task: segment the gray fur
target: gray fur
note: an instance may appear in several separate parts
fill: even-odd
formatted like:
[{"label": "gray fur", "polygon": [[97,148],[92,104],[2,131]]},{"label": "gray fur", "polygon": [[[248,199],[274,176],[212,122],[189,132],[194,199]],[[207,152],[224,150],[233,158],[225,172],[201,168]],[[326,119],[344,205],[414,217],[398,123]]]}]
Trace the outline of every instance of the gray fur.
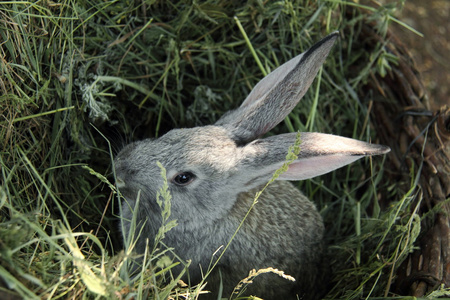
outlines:
[{"label": "gray fur", "polygon": [[[125,198],[122,217],[125,223],[125,235],[128,231],[136,197],[140,191],[140,206],[136,213],[138,224],[144,224],[142,235],[136,246],[137,253],[145,252],[145,238],[152,242],[161,223],[161,212],[155,200],[156,193],[163,183],[157,161],[166,168],[172,200],[172,218],[177,219],[179,225],[167,233],[163,243],[173,248],[181,258],[192,261],[189,271],[190,280],[194,285],[201,280],[201,271],[206,272],[214,252],[222,245],[226,245],[251,205],[255,195],[284,162],[289,146],[295,143],[296,134],[286,134],[260,139],[257,138],[281,122],[305,93],[337,37],[337,33],[333,33],[302,54],[291,60],[267,76],[258,84],[239,108],[227,114],[214,125],[187,129],[174,129],[158,139],[140,141],[129,145],[120,152],[115,161],[117,184]],[[218,266],[207,280],[207,289],[213,291],[212,298],[216,298],[220,281],[218,269],[221,273],[225,296],[229,296],[235,285],[253,269],[273,267],[295,277],[297,282],[292,283],[273,274],[260,275],[249,288],[247,292],[265,299],[296,299],[296,295],[306,298],[314,299],[324,271],[320,268],[321,263],[323,228],[322,220],[313,203],[289,183],[282,180],[301,180],[326,173],[368,155],[383,154],[389,151],[388,147],[371,144],[337,136],[315,133],[302,133],[299,158],[291,164],[288,171],[266,189],[221,260]],[[173,180],[179,172],[191,172],[197,177],[187,186],[178,186]]]}]

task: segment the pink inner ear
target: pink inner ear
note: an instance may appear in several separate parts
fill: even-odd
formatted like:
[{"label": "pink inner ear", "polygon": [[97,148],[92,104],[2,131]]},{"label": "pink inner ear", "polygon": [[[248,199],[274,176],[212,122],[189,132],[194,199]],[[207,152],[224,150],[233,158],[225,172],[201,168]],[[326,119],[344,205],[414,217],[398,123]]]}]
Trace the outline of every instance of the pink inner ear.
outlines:
[{"label": "pink inner ear", "polygon": [[332,171],[336,169],[351,163],[363,157],[363,155],[360,156],[356,155],[352,156],[341,154],[334,154],[332,155],[326,155],[300,159],[290,164],[288,170],[284,173],[279,176],[278,180],[302,180],[312,178]]}]

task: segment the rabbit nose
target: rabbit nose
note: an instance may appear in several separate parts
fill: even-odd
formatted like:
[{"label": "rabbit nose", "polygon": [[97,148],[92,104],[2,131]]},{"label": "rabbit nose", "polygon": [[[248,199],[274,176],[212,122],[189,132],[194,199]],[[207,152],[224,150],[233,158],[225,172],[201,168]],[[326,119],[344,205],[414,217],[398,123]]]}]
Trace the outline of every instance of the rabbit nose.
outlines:
[{"label": "rabbit nose", "polygon": [[116,180],[115,185],[116,183],[117,188],[120,188],[118,189],[125,187],[125,182],[119,177],[117,177]]}]

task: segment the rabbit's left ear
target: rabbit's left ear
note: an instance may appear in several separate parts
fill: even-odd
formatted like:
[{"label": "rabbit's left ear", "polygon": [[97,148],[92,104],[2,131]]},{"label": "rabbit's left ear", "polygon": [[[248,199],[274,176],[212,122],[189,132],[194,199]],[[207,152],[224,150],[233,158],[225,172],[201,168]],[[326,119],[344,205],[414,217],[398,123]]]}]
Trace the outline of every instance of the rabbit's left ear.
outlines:
[{"label": "rabbit's left ear", "polygon": [[224,115],[215,125],[223,126],[229,131],[233,139],[240,144],[244,144],[259,137],[274,127],[286,117],[296,105],[306,92],[329,53],[338,36],[338,32],[334,32],[323,39],[314,45],[308,50],[285,63],[263,78],[253,89],[246,99],[239,108]]}]

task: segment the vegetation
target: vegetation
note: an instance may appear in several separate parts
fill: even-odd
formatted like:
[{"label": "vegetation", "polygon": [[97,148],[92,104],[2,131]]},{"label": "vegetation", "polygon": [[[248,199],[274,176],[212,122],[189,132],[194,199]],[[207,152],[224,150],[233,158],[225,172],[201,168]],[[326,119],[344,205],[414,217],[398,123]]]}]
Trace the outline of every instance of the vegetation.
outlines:
[{"label": "vegetation", "polygon": [[[175,264],[164,254],[178,249],[155,250],[146,260],[148,267],[131,279],[126,269],[132,256],[133,240],[123,240],[119,233],[119,196],[115,188],[111,165],[115,153],[129,141],[158,136],[175,127],[188,127],[212,123],[226,111],[239,105],[259,79],[282,63],[305,50],[328,33],[339,29],[342,37],[300,105],[274,132],[309,131],[333,133],[368,141],[377,139],[370,125],[371,96],[361,94],[361,88],[375,74],[385,75],[395,64],[396,58],[385,51],[382,44],[373,49],[359,49],[362,25],[372,22],[380,35],[385,33],[397,9],[401,8],[402,0],[392,4],[364,6],[357,1],[332,0],[322,1],[232,1],[216,0],[194,1],[88,1],[65,0],[60,2],[46,1],[0,1],[0,45],[1,49],[0,104],[0,185],[0,295],[10,289],[25,299],[93,298],[154,299],[193,297],[202,287],[188,287],[180,283],[178,274],[171,274],[170,270]],[[390,290],[395,278],[395,271],[411,250],[420,231],[420,220],[410,206],[417,194],[414,190],[417,170],[410,169],[410,190],[407,194],[398,192],[395,182],[385,181],[383,159],[378,157],[361,161],[328,175],[299,183],[299,187],[316,202],[326,223],[332,273],[332,288],[326,299],[348,299],[394,297]],[[389,207],[383,207],[377,203],[381,191],[393,199]],[[167,205],[170,195],[163,189],[161,193],[161,205]],[[160,237],[175,224],[168,222]],[[173,280],[163,281],[167,274]]]}]

